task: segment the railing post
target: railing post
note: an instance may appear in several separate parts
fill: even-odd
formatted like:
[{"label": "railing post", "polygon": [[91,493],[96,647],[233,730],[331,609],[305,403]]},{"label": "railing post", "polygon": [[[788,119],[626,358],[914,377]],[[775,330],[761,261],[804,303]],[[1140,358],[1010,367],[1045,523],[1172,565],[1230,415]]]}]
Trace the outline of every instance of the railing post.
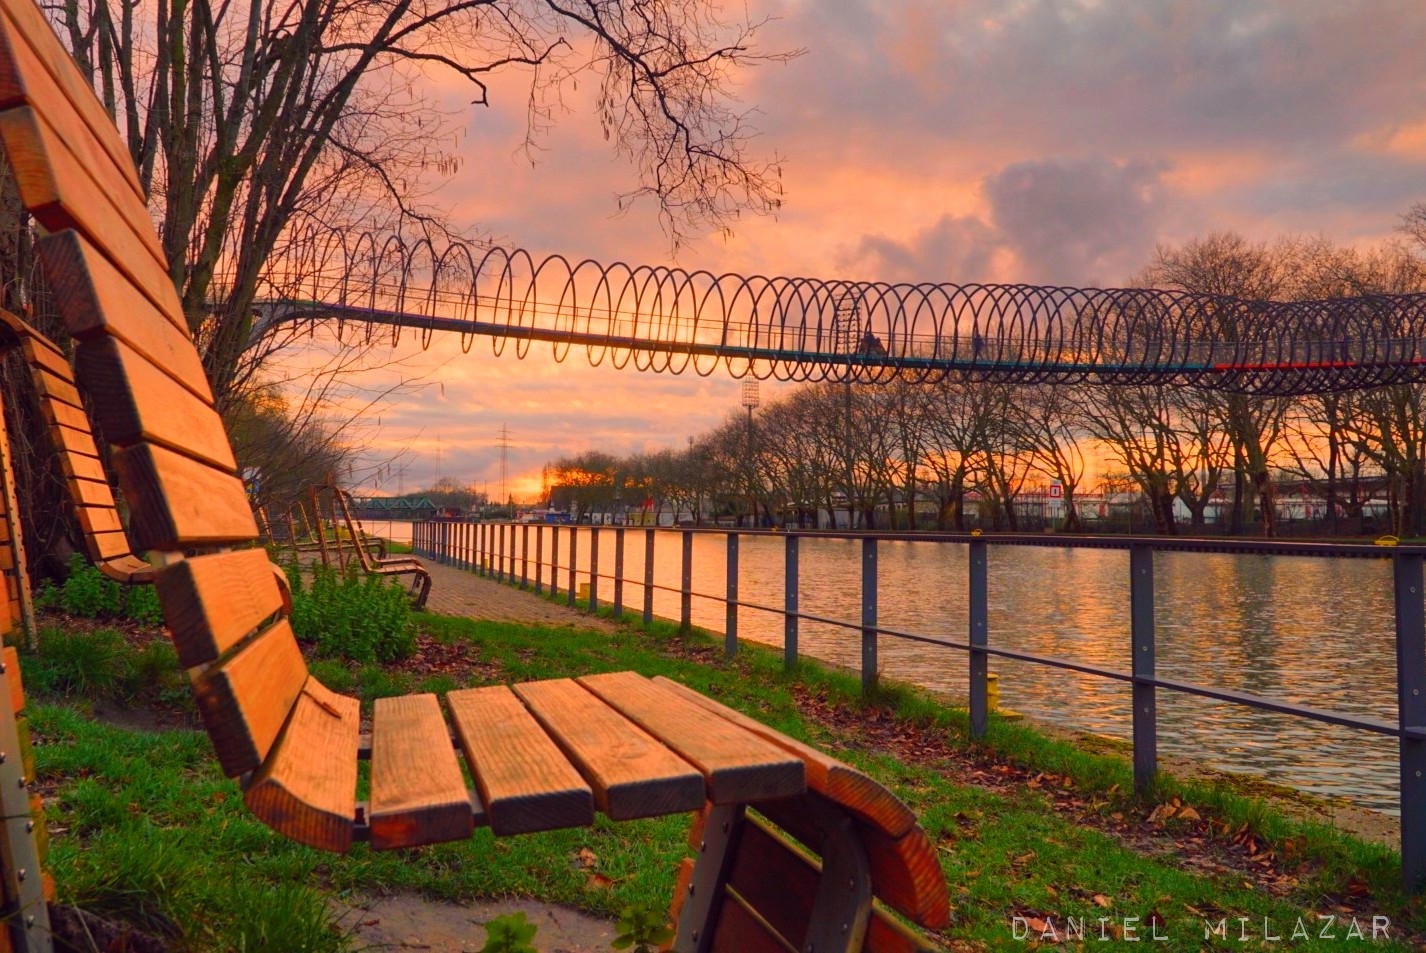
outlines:
[{"label": "railing post", "polygon": [[738,593],[739,535],[735,532],[730,532],[726,538],[726,591],[725,614],[725,658],[732,659],[737,655],[738,603]]},{"label": "railing post", "polygon": [[536,523],[535,528],[535,567],[534,592],[538,595],[543,593],[543,523]]},{"label": "railing post", "polygon": [[[1404,730],[1426,728],[1426,610],[1423,606],[1423,560],[1420,555],[1403,555],[1394,556],[1394,579],[1399,727]],[[1405,737],[1404,733],[1399,740],[1401,842],[1400,847],[1403,887],[1413,893],[1426,884],[1426,786],[1426,740]]]},{"label": "railing post", "polygon": [[570,528],[569,541],[569,558],[567,604],[571,607],[576,606],[577,590],[577,548],[578,526],[573,524]]},{"label": "railing post", "polygon": [[529,524],[521,523],[520,566],[520,588],[524,590],[529,588],[528,571],[529,529]]},{"label": "railing post", "polygon": [[644,563],[643,623],[646,627],[651,625],[653,618],[654,586],[655,528],[646,529]]},{"label": "railing post", "polygon": [[468,521],[463,519],[457,526],[457,550],[456,565],[462,569],[469,569],[468,552],[468,540],[470,525]]},{"label": "railing post", "polygon": [[624,562],[625,530],[623,526],[615,528],[615,563],[613,587],[613,614],[616,621],[621,621],[623,614],[623,584]]},{"label": "railing post", "polygon": [[515,524],[512,522],[508,524],[508,545],[507,549],[508,571],[508,579],[511,583],[515,583],[517,578],[516,573],[517,562],[516,545],[517,534]]},{"label": "railing post", "polygon": [[502,522],[497,525],[498,538],[496,559],[497,565],[497,580],[503,583],[507,581],[506,568],[506,524]]},{"label": "railing post", "polygon": [[984,539],[973,539],[969,545],[969,643],[972,647],[969,653],[969,671],[968,676],[971,737],[982,738],[987,728],[987,692],[988,654],[975,648],[988,645],[988,545]]},{"label": "railing post", "polygon": [[598,568],[600,528],[596,525],[591,524],[590,555],[590,570],[589,609],[591,613],[597,614],[598,604]]},{"label": "railing post", "polygon": [[789,535],[785,537],[784,608],[784,667],[790,671],[798,662],[799,613],[799,548],[800,536]]},{"label": "railing post", "polygon": [[861,676],[863,697],[869,696],[875,691],[878,674],[878,601],[877,538],[865,537],[862,541],[862,643]]},{"label": "railing post", "polygon": [[484,554],[485,550],[485,523],[478,521],[475,525],[474,558],[476,575],[485,576]]},{"label": "railing post", "polygon": [[689,530],[683,530],[682,535],[680,606],[680,628],[685,631],[691,628],[691,595],[693,533]]},{"label": "railing post", "polygon": [[551,537],[550,576],[550,596],[558,596],[559,548],[560,526],[556,524],[552,526]]},{"label": "railing post", "polygon": [[1133,543],[1130,549],[1132,662],[1131,671],[1133,677],[1132,700],[1133,771],[1136,793],[1143,797],[1151,794],[1157,769],[1156,704],[1156,688],[1139,680],[1155,678],[1154,584],[1153,547],[1147,543]]}]

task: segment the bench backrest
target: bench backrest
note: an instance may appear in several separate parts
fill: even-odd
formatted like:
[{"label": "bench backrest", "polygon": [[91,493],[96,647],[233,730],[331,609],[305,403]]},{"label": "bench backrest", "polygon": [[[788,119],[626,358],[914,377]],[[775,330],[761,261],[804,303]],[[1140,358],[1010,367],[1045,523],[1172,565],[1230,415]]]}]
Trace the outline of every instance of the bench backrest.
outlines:
[{"label": "bench backrest", "polygon": [[59,347],[15,315],[0,308],[0,350],[15,349],[21,353],[28,370],[48,432],[54,458],[59,466],[90,560],[112,579],[131,584],[151,581],[151,566],[134,554],[125,532],[68,359]]},{"label": "bench backrest", "polygon": [[230,549],[256,541],[257,530],[226,434],[191,336],[131,160],[108,117],[37,7],[25,0],[0,3],[0,133],[23,204],[47,233],[36,244],[59,314],[76,340],[76,371],[107,442],[131,516],[129,534],[136,551],[151,553],[166,619],[182,664],[193,669],[195,695],[224,772],[233,777],[259,768],[308,679],[306,668],[283,613],[283,598],[261,550]]}]

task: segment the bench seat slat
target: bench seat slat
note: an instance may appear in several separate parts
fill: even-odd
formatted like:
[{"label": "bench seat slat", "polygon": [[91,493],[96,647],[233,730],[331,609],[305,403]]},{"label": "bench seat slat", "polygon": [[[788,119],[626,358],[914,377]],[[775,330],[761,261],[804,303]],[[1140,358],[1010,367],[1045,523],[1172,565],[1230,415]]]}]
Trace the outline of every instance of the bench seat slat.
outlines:
[{"label": "bench seat slat", "polygon": [[376,700],[372,731],[370,820],[372,848],[390,849],[466,838],[475,830],[472,803],[436,695],[428,693]]},{"label": "bench seat slat", "polygon": [[112,505],[107,507],[103,506],[77,506],[73,508],[82,529],[87,536],[100,533],[118,532],[122,534],[124,529],[117,510]]},{"label": "bench seat slat", "polygon": [[42,414],[47,424],[51,426],[64,426],[76,429],[87,429],[90,425],[87,417],[83,411],[66,403],[48,399],[41,399],[41,406]]},{"label": "bench seat slat", "polygon": [[695,810],[706,800],[703,774],[570,678],[516,684],[513,689],[591,786],[597,807],[612,819],[622,820]]},{"label": "bench seat slat", "polygon": [[154,300],[103,256],[79,231],[66,230],[40,238],[37,246],[49,285],[56,296],[56,303],[73,336],[84,340],[106,332],[117,336],[165,370],[209,405],[214,401],[202,364],[192,343],[179,299],[171,284],[162,286],[167,291]]},{"label": "bench seat slat", "polygon": [[165,260],[145,204],[129,190],[115,190],[94,178],[93,170],[102,170],[101,148],[91,135],[71,144],[57,131],[51,121],[63,121],[64,116],[42,115],[25,105],[0,112],[0,127],[19,191],[27,210],[51,232],[74,227],[108,245],[129,241],[140,253],[124,255],[120,264],[140,256],[146,265],[166,270]]},{"label": "bench seat slat", "polygon": [[60,376],[42,368],[32,368],[32,378],[40,395],[48,399],[62,402],[83,413],[84,409],[83,402],[74,382],[73,372]]},{"label": "bench seat slat", "polygon": [[141,440],[161,444],[229,472],[238,469],[223,424],[215,410],[117,338],[106,336],[82,341],[77,348],[77,363],[89,384],[96,414],[107,440],[123,447]]},{"label": "bench seat slat", "polygon": [[803,761],[724,719],[710,718],[706,710],[634,672],[617,672],[580,677],[578,682],[692,763],[705,775],[709,800],[718,805],[796,795],[806,789]]},{"label": "bench seat slat", "polygon": [[238,477],[154,444],[142,443],[114,451],[113,461],[120,474],[131,510],[130,534],[138,551],[158,550],[169,551],[257,539],[257,530],[243,486]]},{"label": "bench seat slat", "polygon": [[261,764],[281,730],[307,678],[307,669],[287,620],[281,620],[245,646],[223,665],[204,672],[194,683],[195,696],[207,731],[212,740],[224,773],[231,778],[253,770]]},{"label": "bench seat slat", "polygon": [[63,425],[56,425],[49,428],[49,434],[54,445],[60,453],[68,455],[80,455],[99,459],[99,452],[91,431],[87,429],[77,429]]},{"label": "bench seat slat", "polygon": [[107,482],[98,482],[82,479],[67,480],[67,486],[71,501],[75,504],[81,506],[106,506],[112,508],[116,505],[112,489]]},{"label": "bench seat slat", "polygon": [[100,572],[109,578],[126,585],[134,585],[154,582],[155,566],[132,554],[125,553],[106,557],[102,561],[98,560]]},{"label": "bench seat slat", "polygon": [[107,531],[108,532],[85,533],[84,538],[92,559],[97,563],[101,563],[116,558],[133,554],[126,534],[120,531]]},{"label": "bench seat slat", "polygon": [[97,482],[107,483],[108,477],[100,461],[87,455],[71,454],[62,454],[59,459],[61,470],[68,479],[73,480],[82,479]]},{"label": "bench seat slat", "polygon": [[356,804],[358,749],[360,730],[360,705],[356,699],[336,694],[309,676],[283,731],[261,767],[253,775],[244,793],[244,802],[254,814],[282,834],[308,846],[340,853],[348,851],[352,843]]},{"label": "bench seat slat", "polygon": [[34,4],[17,3],[5,5],[0,15],[8,22],[0,32],[0,109],[26,102],[39,106],[47,112],[73,112],[89,129],[106,154],[110,164],[139,201],[144,201],[143,191],[130,155],[117,136],[113,123],[77,70],[73,69],[71,57],[58,40],[49,24]]},{"label": "bench seat slat", "polygon": [[808,787],[822,794],[894,838],[903,836],[917,824],[915,814],[886,788],[860,771],[814,748],[787,736],[766,725],[670,679],[658,675],[653,680],[703,708],[797,755],[806,765]]},{"label": "bench seat slat", "polygon": [[454,727],[484,805],[492,832],[501,836],[592,824],[594,816],[593,798],[589,787],[511,690],[504,685],[453,691],[446,696]]},{"label": "bench seat slat", "polygon": [[43,367],[51,373],[65,379],[73,379],[73,370],[66,356],[46,339],[30,329],[30,333],[21,338],[21,350],[28,364],[38,367]]},{"label": "bench seat slat", "polygon": [[169,629],[182,666],[188,668],[212,662],[282,608],[283,602],[265,550],[247,549],[194,557],[175,563],[159,574],[156,583]]}]

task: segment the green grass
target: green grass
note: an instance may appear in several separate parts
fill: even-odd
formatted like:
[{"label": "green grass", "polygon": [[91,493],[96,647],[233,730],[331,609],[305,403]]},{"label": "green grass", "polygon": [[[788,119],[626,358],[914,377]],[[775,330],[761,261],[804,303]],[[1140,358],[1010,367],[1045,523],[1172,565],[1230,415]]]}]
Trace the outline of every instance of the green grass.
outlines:
[{"label": "green grass", "polygon": [[[522,896],[563,903],[612,917],[630,903],[666,907],[678,859],[685,855],[686,817],[677,817],[498,839],[483,830],[467,842],[379,854],[359,845],[347,857],[322,854],[284,840],[246,814],[237,785],[220,777],[204,734],[187,732],[146,735],[100,725],[67,707],[37,705],[34,718],[42,780],[55,788],[48,821],[57,829],[50,858],[62,898],[181,936],[184,948],[203,950],[256,949],[264,936],[292,936],[280,949],[341,950],[346,941],[329,922],[324,895],[411,889],[439,899]],[[943,864],[955,909],[947,939],[995,950],[1012,945],[1011,922],[1015,915],[1099,918],[1141,917],[1162,916],[1170,940],[1153,949],[1200,949],[1203,917],[1251,918],[1259,935],[1266,916],[1288,937],[1296,917],[1331,911],[1338,898],[1367,889],[1373,910],[1420,934],[1426,922],[1420,903],[1400,895],[1395,853],[1319,825],[1294,824],[1263,804],[1209,783],[1161,782],[1158,800],[1175,796],[1235,829],[1244,824],[1299,862],[1300,884],[1276,898],[1236,877],[1185,870],[1170,857],[1146,856],[1052,808],[1047,791],[1014,784],[1002,792],[956,782],[943,764],[907,765],[865,744],[855,730],[831,730],[800,715],[794,692],[808,691],[854,709],[864,705],[855,677],[804,663],[789,675],[776,652],[748,646],[732,661],[723,661],[721,642],[659,622],[602,633],[576,628],[514,625],[420,614],[419,627],[441,642],[461,642],[508,681],[629,669],[678,679],[791,735],[827,749],[885,783],[917,812]],[[1132,776],[1123,757],[1086,751],[995,718],[984,742],[968,741],[964,714],[897,685],[886,685],[870,704],[987,759],[1072,778],[1076,789],[1106,815],[1148,810],[1131,796]],[[323,658],[312,669],[328,685],[364,698],[456,687],[447,675],[424,679],[375,664]],[[46,693],[75,692],[78,682],[47,675]],[[38,692],[34,673],[49,663],[27,656],[25,674]],[[597,878],[578,861],[585,850],[597,858]],[[1249,948],[1233,932],[1220,948]]]}]

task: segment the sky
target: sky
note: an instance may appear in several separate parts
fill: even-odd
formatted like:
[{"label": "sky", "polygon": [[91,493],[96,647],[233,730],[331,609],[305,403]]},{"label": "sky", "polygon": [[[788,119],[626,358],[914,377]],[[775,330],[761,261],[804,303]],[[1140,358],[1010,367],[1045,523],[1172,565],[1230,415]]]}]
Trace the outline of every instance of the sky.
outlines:
[{"label": "sky", "polygon": [[[590,88],[566,91],[569,108],[541,138],[535,163],[523,149],[528,75],[512,73],[492,81],[490,107],[464,107],[463,91],[435,86],[433,95],[463,110],[457,145],[462,167],[430,196],[458,225],[533,252],[724,271],[893,281],[1012,282],[1098,286],[1122,284],[1151,261],[1156,247],[1227,229],[1261,241],[1302,233],[1362,247],[1390,239],[1403,211],[1426,198],[1426,11],[1420,0],[866,0],[745,0],[762,50],[805,50],[786,64],[768,64],[739,74],[736,94],[760,133],[753,150],[781,157],[785,203],[775,216],[744,216],[730,238],[698,234],[674,254],[650,203],[620,213],[615,197],[635,187],[635,169],[615,154],[588,107]],[[705,378],[591,368],[576,351],[561,365],[538,345],[521,361],[478,340],[466,355],[457,340],[436,338],[429,350],[398,347],[401,368],[369,373],[360,384],[384,390],[399,375],[422,377],[368,410],[358,439],[390,466],[360,489],[383,493],[429,485],[440,476],[501,494],[500,429],[508,430],[505,490],[519,499],[535,496],[544,462],[593,448],[617,454],[680,446],[739,410],[740,383],[720,374]]]}]

